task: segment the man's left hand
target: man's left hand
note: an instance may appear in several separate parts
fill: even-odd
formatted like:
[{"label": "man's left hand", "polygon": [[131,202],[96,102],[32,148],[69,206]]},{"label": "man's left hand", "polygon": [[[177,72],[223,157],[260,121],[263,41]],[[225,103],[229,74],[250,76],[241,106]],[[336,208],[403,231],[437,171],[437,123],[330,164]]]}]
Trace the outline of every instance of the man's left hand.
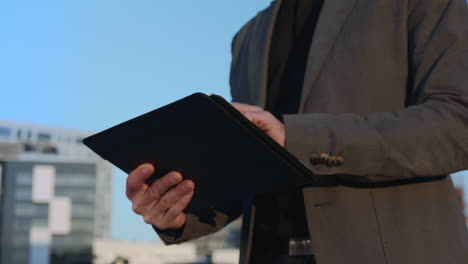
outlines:
[{"label": "man's left hand", "polygon": [[257,106],[256,106],[234,102],[230,103],[248,119],[279,144],[284,147],[285,143],[285,129],[283,124],[274,116],[270,113]]}]

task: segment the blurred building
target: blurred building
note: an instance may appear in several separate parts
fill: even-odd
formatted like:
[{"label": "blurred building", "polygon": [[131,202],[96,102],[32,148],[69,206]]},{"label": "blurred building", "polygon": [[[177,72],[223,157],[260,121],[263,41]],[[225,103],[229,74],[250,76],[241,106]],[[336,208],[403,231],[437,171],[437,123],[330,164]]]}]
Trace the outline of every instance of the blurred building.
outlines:
[{"label": "blurred building", "polygon": [[197,255],[201,256],[205,256],[209,258],[212,258],[215,251],[224,250],[224,249],[231,250],[239,248],[240,241],[241,219],[238,219],[222,229],[215,233],[196,239],[192,241],[196,246],[197,250]]},{"label": "blurred building", "polygon": [[93,247],[95,254],[94,264],[111,264],[116,263],[141,264],[161,264],[192,263],[196,263],[198,258],[196,254],[196,245],[189,243],[185,243],[181,245],[167,246],[161,243],[141,242],[129,242],[110,240],[96,240],[93,245]]},{"label": "blurred building", "polygon": [[468,213],[466,203],[466,196],[468,171],[464,170],[466,171],[462,171],[455,173],[451,174],[451,177],[454,184],[454,188],[462,211],[465,218],[465,221],[468,227]]},{"label": "blurred building", "polygon": [[0,263],[16,264],[83,263],[92,263],[92,243],[95,238],[108,238],[110,234],[112,167],[89,150],[82,143],[82,139],[89,134],[84,132],[11,121],[0,120]]},{"label": "blurred building", "polygon": [[166,246],[161,243],[139,242],[130,242],[107,240],[96,240],[93,247],[95,254],[94,264],[170,264],[237,264],[239,260],[239,251],[236,249],[221,249],[212,251],[212,256],[209,260],[203,257],[197,255],[197,248],[196,244],[190,242],[179,245]]},{"label": "blurred building", "polygon": [[465,213],[466,209],[464,197],[464,191],[462,187],[455,187],[455,191],[463,213],[464,219],[465,217],[465,221],[468,225],[468,218]]}]

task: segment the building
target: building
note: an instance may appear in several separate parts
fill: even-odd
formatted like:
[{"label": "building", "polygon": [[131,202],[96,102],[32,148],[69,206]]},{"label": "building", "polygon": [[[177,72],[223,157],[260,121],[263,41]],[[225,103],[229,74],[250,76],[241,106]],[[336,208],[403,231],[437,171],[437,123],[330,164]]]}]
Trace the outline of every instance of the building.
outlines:
[{"label": "building", "polygon": [[467,181],[468,172],[466,169],[465,171],[461,171],[456,173],[451,174],[452,181],[453,181],[456,194],[462,211],[465,218],[465,221],[468,227],[468,214],[465,197],[466,199]]},{"label": "building", "polygon": [[238,219],[222,229],[215,233],[205,236],[196,239],[192,241],[196,246],[197,250],[197,255],[201,256],[205,256],[209,258],[214,257],[214,252],[222,252],[218,250],[231,250],[236,250],[239,248],[242,219]]},{"label": "building", "polygon": [[455,189],[456,195],[460,204],[460,206],[462,210],[465,221],[467,224],[468,226],[468,218],[465,213],[466,209],[464,197],[464,191],[462,187],[456,187]]},{"label": "building", "polygon": [[11,121],[0,120],[0,263],[10,264],[91,263],[93,258],[92,245],[94,238],[106,239],[110,237],[112,166],[87,149],[82,143],[82,139],[91,133]]},{"label": "building", "polygon": [[146,242],[130,242],[110,240],[96,240],[93,245],[93,247],[95,254],[94,264],[105,264],[120,263],[137,264],[156,264],[197,263],[196,246],[190,243],[185,243],[181,245],[171,246],[166,246],[162,243]]},{"label": "building", "polygon": [[115,264],[119,263],[132,264],[216,264],[237,264],[239,260],[239,249],[220,249],[212,251],[212,257],[208,260],[197,255],[197,246],[193,243],[184,243],[180,245],[176,245],[166,246],[162,243],[140,242],[131,242],[107,240],[96,240],[93,246],[95,254],[94,264]]}]

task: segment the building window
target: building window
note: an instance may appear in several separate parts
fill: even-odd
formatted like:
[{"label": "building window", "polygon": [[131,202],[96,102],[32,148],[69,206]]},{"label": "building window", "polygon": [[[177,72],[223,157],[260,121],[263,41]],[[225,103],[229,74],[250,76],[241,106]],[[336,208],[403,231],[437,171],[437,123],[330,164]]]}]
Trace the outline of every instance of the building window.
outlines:
[{"label": "building window", "polygon": [[[18,173],[16,179],[17,186],[18,185],[24,185],[31,186],[32,184],[32,178],[31,174],[23,173]],[[28,187],[28,191],[31,192],[31,191]]]},{"label": "building window", "polygon": [[48,133],[39,132],[37,136],[39,142],[50,142],[51,138],[51,135]]},{"label": "building window", "polygon": [[0,127],[0,136],[4,136],[7,137],[11,135],[11,129],[6,127]]},{"label": "building window", "polygon": [[15,193],[15,199],[16,201],[27,202],[25,201],[29,202],[33,200],[32,199],[31,190],[29,189],[22,188],[18,188]]},{"label": "building window", "polygon": [[22,131],[21,130],[17,130],[17,139],[20,140],[21,139]]},{"label": "building window", "polygon": [[2,181],[3,177],[2,172],[2,165],[0,162],[0,200],[1,202],[2,192]]}]

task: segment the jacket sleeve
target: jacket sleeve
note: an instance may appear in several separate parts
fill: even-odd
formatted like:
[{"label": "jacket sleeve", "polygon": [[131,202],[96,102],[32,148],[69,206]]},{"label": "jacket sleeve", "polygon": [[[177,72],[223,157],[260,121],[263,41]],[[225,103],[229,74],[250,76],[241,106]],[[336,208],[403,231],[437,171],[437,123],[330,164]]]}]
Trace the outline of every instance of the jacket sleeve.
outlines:
[{"label": "jacket sleeve", "polygon": [[226,206],[203,210],[197,213],[188,213],[186,223],[182,228],[175,230],[161,230],[153,226],[153,228],[158,234],[162,241],[167,245],[174,244],[178,244],[216,232],[233,221],[240,217],[242,210],[242,202],[237,202]]},{"label": "jacket sleeve", "polygon": [[[468,12],[465,0],[421,0],[410,4],[409,8],[408,27],[409,87],[407,102],[408,107],[398,112],[377,113],[366,116],[351,114],[322,114],[318,113],[289,115],[284,116],[286,131],[286,148],[307,165],[314,174],[323,176],[332,175],[350,175],[361,181],[380,182],[399,180],[407,180],[444,175],[468,168]],[[343,166],[331,167],[310,162],[311,157],[321,153],[342,156],[344,160]]]}]

